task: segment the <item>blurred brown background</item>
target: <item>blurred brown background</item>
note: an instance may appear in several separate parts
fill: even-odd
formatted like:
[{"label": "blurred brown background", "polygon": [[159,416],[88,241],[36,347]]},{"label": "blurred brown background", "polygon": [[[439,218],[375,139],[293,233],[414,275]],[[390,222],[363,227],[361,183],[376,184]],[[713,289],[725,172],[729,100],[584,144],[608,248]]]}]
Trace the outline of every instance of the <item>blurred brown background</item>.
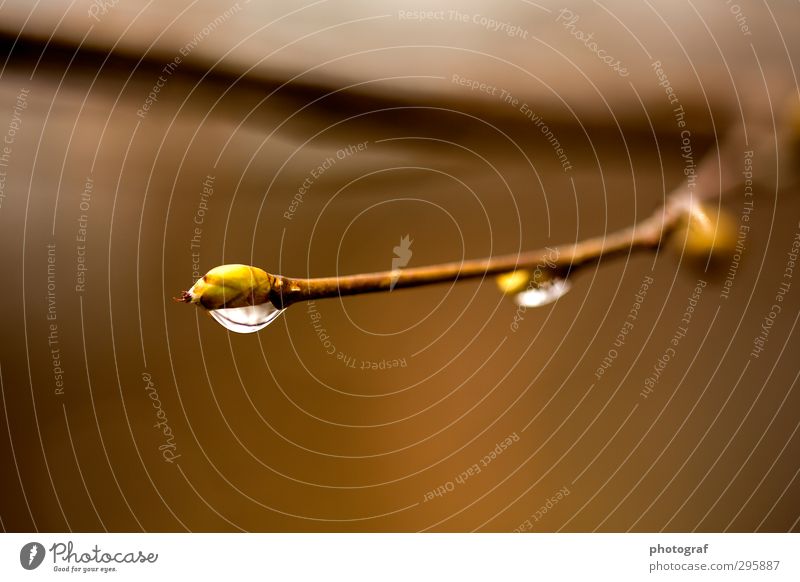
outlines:
[{"label": "blurred brown background", "polygon": [[[4,530],[151,531],[514,531],[797,531],[800,513],[797,325],[800,285],[787,269],[800,215],[791,156],[772,136],[787,128],[786,103],[797,99],[798,14],[797,4],[652,2],[571,3],[481,2],[72,2],[30,3],[16,0],[0,7],[0,140],[0,244],[3,272],[0,444],[0,517]],[[697,189],[723,196],[737,223],[750,226],[728,298],[723,297],[724,279],[690,270],[674,250],[603,263],[575,277],[573,290],[552,306],[526,310],[516,332],[511,326],[518,308],[490,280],[318,302],[314,321],[305,305],[294,306],[265,331],[249,336],[231,335],[198,310],[170,300],[193,283],[193,271],[240,261],[285,274],[319,276],[388,269],[402,235],[413,238],[411,266],[538,248],[610,232],[649,215],[684,178],[681,135],[672,108],[684,107],[694,161],[711,160]],[[679,327],[693,289],[699,278],[708,281],[684,336],[647,399],[640,394]],[[757,179],[749,222],[744,222],[745,192],[738,183],[749,150]],[[654,279],[625,343],[614,346],[646,275]],[[790,283],[758,358],[750,353],[783,283]],[[567,167],[527,111],[539,115],[565,151]],[[678,101],[671,105],[652,64],[659,60]],[[595,49],[625,65],[624,76],[600,60]],[[596,371],[614,348],[616,357],[598,380]],[[716,145],[741,124],[724,152]],[[474,91],[454,78],[486,84]],[[331,343],[320,342],[315,319]]]}]

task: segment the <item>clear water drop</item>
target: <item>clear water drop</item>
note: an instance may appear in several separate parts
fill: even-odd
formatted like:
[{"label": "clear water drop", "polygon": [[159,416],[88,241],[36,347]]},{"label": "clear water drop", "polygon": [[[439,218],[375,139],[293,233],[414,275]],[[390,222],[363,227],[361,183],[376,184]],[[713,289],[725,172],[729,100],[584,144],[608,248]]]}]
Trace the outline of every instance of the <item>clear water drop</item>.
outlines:
[{"label": "clear water drop", "polygon": [[236,333],[254,333],[264,328],[281,314],[285,310],[276,308],[270,301],[258,305],[235,308],[226,308],[211,310],[209,312],[212,317],[225,328]]},{"label": "clear water drop", "polygon": [[533,286],[515,295],[514,298],[517,304],[526,307],[536,307],[546,305],[555,301],[564,295],[571,289],[572,285],[567,279],[556,278],[547,281],[537,286]]}]

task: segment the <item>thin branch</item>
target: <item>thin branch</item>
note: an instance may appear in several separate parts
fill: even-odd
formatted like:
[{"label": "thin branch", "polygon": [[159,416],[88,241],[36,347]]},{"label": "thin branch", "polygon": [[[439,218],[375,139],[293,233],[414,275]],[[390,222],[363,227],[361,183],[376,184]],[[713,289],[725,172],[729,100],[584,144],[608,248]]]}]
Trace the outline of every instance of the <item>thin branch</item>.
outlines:
[{"label": "thin branch", "polygon": [[341,296],[387,291],[391,289],[406,288],[498,275],[522,269],[545,269],[553,275],[564,277],[583,267],[596,263],[603,259],[627,254],[635,250],[653,250],[658,247],[663,237],[675,228],[688,208],[676,198],[643,221],[605,236],[592,238],[572,244],[489,258],[447,263],[416,268],[334,277],[304,279],[273,275],[270,299],[276,306],[283,308],[296,302]]}]

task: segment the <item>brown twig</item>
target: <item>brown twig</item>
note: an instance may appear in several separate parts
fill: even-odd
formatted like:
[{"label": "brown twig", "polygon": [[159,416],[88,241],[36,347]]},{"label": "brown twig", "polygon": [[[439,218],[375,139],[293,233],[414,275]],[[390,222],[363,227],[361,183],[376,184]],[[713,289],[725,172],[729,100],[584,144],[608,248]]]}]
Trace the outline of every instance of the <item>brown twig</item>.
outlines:
[{"label": "brown twig", "polygon": [[627,254],[635,250],[652,250],[658,247],[664,235],[672,231],[678,224],[681,217],[688,209],[687,203],[676,197],[665,206],[643,221],[605,236],[592,238],[572,244],[489,258],[447,263],[423,267],[335,277],[313,278],[292,278],[273,274],[272,288],[269,299],[277,306],[283,308],[296,302],[342,296],[386,291],[497,275],[523,269],[541,268],[544,264],[551,275],[564,277],[587,265],[596,263],[603,259]]}]

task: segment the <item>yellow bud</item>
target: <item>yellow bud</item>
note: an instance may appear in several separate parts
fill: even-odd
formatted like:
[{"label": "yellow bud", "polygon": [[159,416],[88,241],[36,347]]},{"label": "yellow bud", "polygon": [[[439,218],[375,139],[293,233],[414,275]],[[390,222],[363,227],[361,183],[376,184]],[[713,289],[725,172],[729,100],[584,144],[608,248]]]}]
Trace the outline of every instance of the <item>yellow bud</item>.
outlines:
[{"label": "yellow bud", "polygon": [[688,260],[703,268],[710,257],[711,263],[723,263],[729,261],[734,252],[736,244],[736,225],[734,220],[728,212],[722,209],[718,212],[703,205],[695,204],[686,214],[680,225],[675,231],[671,238],[672,245]]},{"label": "yellow bud", "polygon": [[270,278],[266,272],[261,269],[247,265],[235,264],[217,266],[199,279],[189,291],[184,293],[183,297],[184,301],[201,305],[210,310],[226,308],[235,308],[261,304],[269,301],[268,295],[271,288]]},{"label": "yellow bud", "polygon": [[554,272],[547,268],[537,267],[533,271],[522,269],[503,274],[496,277],[496,282],[500,290],[506,294],[516,294],[528,290],[541,288],[550,284],[557,278]]},{"label": "yellow bud", "polygon": [[517,270],[497,276],[496,278],[496,282],[501,291],[506,294],[512,294],[520,292],[526,288],[530,280],[530,272],[526,270]]}]

